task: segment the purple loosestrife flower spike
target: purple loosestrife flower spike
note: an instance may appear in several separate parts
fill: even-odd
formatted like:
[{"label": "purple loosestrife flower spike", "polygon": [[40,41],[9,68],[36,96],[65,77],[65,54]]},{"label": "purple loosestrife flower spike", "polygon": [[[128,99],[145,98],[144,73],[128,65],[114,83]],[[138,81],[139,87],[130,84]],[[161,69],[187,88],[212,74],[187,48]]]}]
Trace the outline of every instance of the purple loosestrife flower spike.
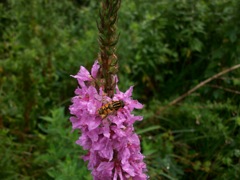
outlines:
[{"label": "purple loosestrife flower spike", "polygon": [[118,62],[115,53],[115,46],[118,41],[118,35],[116,35],[116,28],[117,14],[121,0],[102,0],[102,8],[100,12],[100,22],[98,23],[99,37],[99,43],[100,51],[98,57],[93,66],[90,73],[85,67],[81,66],[79,72],[73,76],[78,82],[79,86],[75,91],[75,97],[72,98],[72,104],[69,108],[72,115],[69,120],[72,122],[72,129],[81,131],[81,137],[75,142],[84,148],[88,153],[82,157],[84,161],[89,161],[88,168],[91,172],[94,180],[147,180],[146,169],[146,165],[143,161],[144,157],[140,151],[140,141],[138,135],[134,133],[134,129],[133,125],[135,121],[141,121],[144,117],[132,115],[133,109],[140,109],[144,106],[136,100],[131,99],[133,89],[132,85],[125,93],[120,91],[117,85],[118,81],[117,73],[118,69]]},{"label": "purple loosestrife flower spike", "polygon": [[[76,143],[82,146],[84,150],[88,150],[88,153],[82,157],[85,161],[89,161],[88,165],[88,169],[91,170],[93,178],[95,180],[143,180],[147,180],[146,169],[146,165],[143,161],[144,157],[140,151],[140,141],[138,135],[134,133],[134,128],[133,126],[134,122],[142,120],[142,116],[136,116],[132,114],[133,109],[143,109],[143,105],[136,100],[131,99],[133,89],[132,85],[125,93],[120,91],[116,85],[116,92],[113,96],[113,98],[108,97],[100,87],[98,91],[95,87],[97,79],[97,75],[100,67],[96,60],[90,72],[81,66],[79,72],[73,77],[77,79],[79,86],[75,91],[76,96],[72,98],[72,104],[69,108],[72,115],[70,118],[73,130],[81,130],[81,135]],[[98,112],[99,108],[101,108],[103,104],[113,101],[120,101],[121,99],[124,103],[124,106],[113,113],[108,115],[106,118],[102,119]],[[116,82],[118,81],[116,75],[115,78]]]}]

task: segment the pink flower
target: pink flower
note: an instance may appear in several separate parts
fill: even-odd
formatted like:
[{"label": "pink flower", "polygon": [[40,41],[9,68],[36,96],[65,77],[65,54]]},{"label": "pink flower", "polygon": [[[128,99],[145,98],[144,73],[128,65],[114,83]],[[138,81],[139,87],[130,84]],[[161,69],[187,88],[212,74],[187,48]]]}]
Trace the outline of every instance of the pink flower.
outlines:
[{"label": "pink flower", "polygon": [[91,70],[92,77],[95,78],[97,77],[98,69],[99,71],[100,66],[97,60],[96,60],[93,65],[92,69]]},{"label": "pink flower", "polygon": [[[70,112],[73,116],[70,119],[73,130],[77,129],[81,131],[81,135],[76,143],[82,146],[89,153],[82,157],[85,161],[89,161],[88,168],[92,173],[94,180],[100,180],[104,179],[109,180],[116,179],[126,180],[131,178],[134,180],[143,180],[147,179],[146,170],[146,166],[143,161],[144,157],[140,151],[140,141],[138,135],[134,133],[134,129],[133,125],[135,121],[139,121],[144,118],[141,116],[136,116],[132,114],[133,109],[143,109],[143,105],[136,100],[131,99],[133,89],[132,85],[125,93],[120,91],[116,85],[116,93],[112,99],[106,96],[101,87],[98,91],[95,87],[100,66],[96,60],[90,72],[81,65],[79,73],[73,77],[77,79],[80,86],[75,91],[76,96],[72,98],[72,104],[69,108]],[[98,111],[103,105],[112,101],[118,101],[120,100],[124,101],[124,107],[119,109],[103,118],[98,113]],[[116,82],[118,81],[117,76],[112,77]]]}]

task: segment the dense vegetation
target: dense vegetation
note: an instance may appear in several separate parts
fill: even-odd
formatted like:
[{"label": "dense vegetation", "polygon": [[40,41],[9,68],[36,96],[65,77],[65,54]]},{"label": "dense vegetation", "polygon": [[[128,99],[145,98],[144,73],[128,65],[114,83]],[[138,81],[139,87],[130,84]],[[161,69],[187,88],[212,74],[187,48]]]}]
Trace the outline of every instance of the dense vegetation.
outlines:
[{"label": "dense vegetation", "polygon": [[[123,0],[119,15],[118,25],[120,36],[118,47],[120,86],[121,90],[125,90],[131,85],[135,85],[134,98],[145,104],[144,110],[135,112],[144,116],[144,120],[136,125],[136,130],[141,137],[143,153],[146,157],[150,179],[240,179],[240,78],[240,69],[235,69],[216,77],[214,75],[240,63],[240,5],[239,0],[173,0],[149,1],[141,0]],[[98,17],[99,1],[81,0],[65,0],[61,1],[47,0],[0,0],[0,7],[0,157],[0,179],[91,179],[90,173],[87,169],[87,165],[79,157],[85,152],[73,142],[78,138],[77,132],[71,132],[68,108],[78,82],[69,76],[76,73],[81,65],[88,67],[92,65],[97,56],[98,49],[96,21]],[[176,103],[172,101],[199,84],[198,88]],[[209,78],[210,82],[200,84]]]}]

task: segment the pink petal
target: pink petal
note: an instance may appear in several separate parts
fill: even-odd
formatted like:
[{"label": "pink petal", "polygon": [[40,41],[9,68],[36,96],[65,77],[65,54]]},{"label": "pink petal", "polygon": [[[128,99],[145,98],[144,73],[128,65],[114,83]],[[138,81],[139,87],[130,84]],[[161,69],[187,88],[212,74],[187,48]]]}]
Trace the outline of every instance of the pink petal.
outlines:
[{"label": "pink petal", "polygon": [[99,166],[97,167],[97,171],[112,171],[113,167],[114,167],[114,163],[112,162],[101,162]]},{"label": "pink petal", "polygon": [[143,107],[143,105],[136,100],[133,100],[132,102],[132,106],[134,106],[134,108],[138,109],[142,109]]},{"label": "pink petal", "polygon": [[131,87],[124,93],[125,97],[131,97],[132,96],[133,86],[129,86]]},{"label": "pink petal", "polygon": [[96,78],[97,76],[98,71],[100,66],[98,62],[98,60],[96,60],[93,65],[91,70],[91,74],[93,78]]},{"label": "pink petal", "polygon": [[123,171],[127,172],[129,175],[133,177],[134,176],[135,176],[134,170],[130,164],[126,163],[127,164],[122,164],[122,167]]},{"label": "pink petal", "polygon": [[80,69],[80,70],[77,75],[73,76],[71,76],[79,80],[84,81],[91,81],[92,79],[92,78],[89,72],[85,67],[81,66]]},{"label": "pink petal", "polygon": [[90,148],[92,143],[91,142],[89,138],[84,134],[81,134],[83,135],[79,138],[80,139],[76,141],[76,144],[78,144],[82,146],[84,150],[86,150]]},{"label": "pink petal", "polygon": [[101,123],[101,118],[99,117],[95,118],[88,118],[84,120],[86,120],[86,124],[88,125],[89,132],[90,131],[98,127]]}]

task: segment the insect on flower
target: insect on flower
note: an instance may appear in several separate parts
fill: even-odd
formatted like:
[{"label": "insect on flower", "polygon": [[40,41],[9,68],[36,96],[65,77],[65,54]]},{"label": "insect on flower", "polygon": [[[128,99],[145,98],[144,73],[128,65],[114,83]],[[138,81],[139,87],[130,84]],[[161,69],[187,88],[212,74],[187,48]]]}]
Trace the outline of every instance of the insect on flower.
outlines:
[{"label": "insect on flower", "polygon": [[109,114],[111,114],[115,112],[121,108],[123,108],[125,104],[123,104],[125,103],[121,100],[117,101],[112,101],[104,105],[98,110],[98,114],[100,115],[102,119],[106,118]]}]

